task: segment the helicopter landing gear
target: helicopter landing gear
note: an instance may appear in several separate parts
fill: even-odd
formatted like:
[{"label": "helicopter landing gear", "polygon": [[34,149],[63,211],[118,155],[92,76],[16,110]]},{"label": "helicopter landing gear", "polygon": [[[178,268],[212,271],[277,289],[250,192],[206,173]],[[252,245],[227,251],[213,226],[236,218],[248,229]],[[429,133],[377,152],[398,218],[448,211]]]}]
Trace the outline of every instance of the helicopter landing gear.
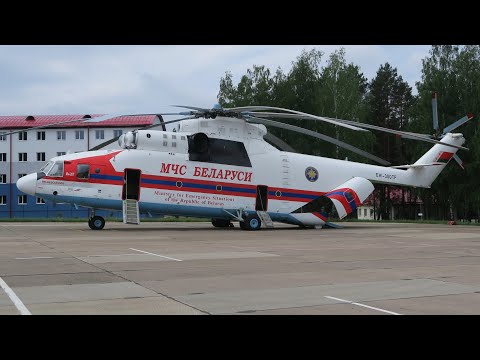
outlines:
[{"label": "helicopter landing gear", "polygon": [[212,219],[212,225],[215,227],[225,228],[226,227],[234,227],[234,225],[229,221],[231,220],[219,219]]},{"label": "helicopter landing gear", "polygon": [[243,222],[240,222],[240,228],[244,230],[250,230],[248,231],[259,230],[261,227],[261,221],[257,214],[251,214],[245,217]]},{"label": "helicopter landing gear", "polygon": [[91,230],[101,230],[104,228],[105,224],[105,220],[103,217],[99,216],[93,216],[88,220],[88,224]]}]

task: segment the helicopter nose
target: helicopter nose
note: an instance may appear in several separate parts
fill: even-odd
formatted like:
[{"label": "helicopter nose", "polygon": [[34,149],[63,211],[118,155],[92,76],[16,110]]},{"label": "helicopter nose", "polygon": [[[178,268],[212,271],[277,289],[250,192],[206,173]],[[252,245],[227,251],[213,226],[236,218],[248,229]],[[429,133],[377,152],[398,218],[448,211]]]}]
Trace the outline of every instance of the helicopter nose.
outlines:
[{"label": "helicopter nose", "polygon": [[35,195],[36,186],[37,180],[37,173],[32,173],[22,177],[18,180],[16,184],[18,189],[23,192],[30,195]]}]

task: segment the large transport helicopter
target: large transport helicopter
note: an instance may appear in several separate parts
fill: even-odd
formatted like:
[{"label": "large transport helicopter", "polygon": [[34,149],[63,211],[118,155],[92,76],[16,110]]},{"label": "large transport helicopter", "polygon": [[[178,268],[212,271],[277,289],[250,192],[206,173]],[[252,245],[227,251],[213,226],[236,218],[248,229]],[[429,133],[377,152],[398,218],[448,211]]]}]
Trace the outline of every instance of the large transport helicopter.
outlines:
[{"label": "large transport helicopter", "polygon": [[[273,221],[308,227],[336,226],[328,220],[324,209],[333,205],[340,220],[352,212],[373,192],[375,183],[428,188],[453,156],[461,164],[459,159],[455,154],[465,142],[463,135],[452,131],[473,117],[470,113],[439,133],[436,106],[436,95],[432,98],[435,136],[392,130],[358,122],[329,118],[281,108],[262,106],[253,106],[224,109],[218,105],[210,109],[184,106],[188,111],[156,115],[183,115],[183,118],[164,122],[162,124],[177,123],[173,131],[158,131],[150,127],[129,132],[118,138],[120,150],[104,150],[98,149],[117,140],[113,139],[89,151],[54,157],[37,172],[26,175],[17,181],[17,186],[22,192],[56,202],[69,203],[92,209],[88,224],[92,230],[102,230],[105,225],[104,218],[95,214],[96,209],[123,211],[123,222],[131,224],[140,224],[140,214],[188,216],[210,218],[214,227],[231,227],[236,220],[243,230],[257,230],[263,227],[273,227]],[[433,143],[433,147],[412,165],[392,166],[385,160],[326,135],[272,119],[300,119],[325,122],[355,131],[377,130],[416,140]],[[266,125],[289,130],[326,141],[361,155],[380,164],[374,165],[295,153],[284,142],[267,132]],[[97,122],[129,114],[115,114],[74,121]]]}]

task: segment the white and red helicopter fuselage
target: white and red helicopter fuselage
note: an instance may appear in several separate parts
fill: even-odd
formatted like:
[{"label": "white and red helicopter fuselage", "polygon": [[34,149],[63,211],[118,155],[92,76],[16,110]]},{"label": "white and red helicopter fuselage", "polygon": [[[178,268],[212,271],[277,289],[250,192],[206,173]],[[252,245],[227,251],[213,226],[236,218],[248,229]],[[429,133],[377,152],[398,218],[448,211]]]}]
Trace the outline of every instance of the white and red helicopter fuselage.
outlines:
[{"label": "white and red helicopter fuselage", "polygon": [[[53,158],[38,172],[22,177],[17,183],[18,188],[23,192],[57,202],[70,203],[93,209],[122,210],[126,199],[137,200],[139,213],[188,216],[240,221],[261,211],[266,212],[273,221],[305,226],[322,226],[328,221],[318,199],[332,201],[340,219],[353,211],[374,191],[373,182],[428,188],[458,149],[438,143],[414,164],[400,168],[386,167],[280,151],[263,140],[266,130],[263,125],[244,124],[243,133],[226,136],[225,128],[217,127],[209,132],[198,124],[194,131],[171,132],[144,130],[125,135],[121,140],[123,150],[104,150],[75,153]],[[217,138],[216,155],[206,160],[192,155],[192,135],[202,132],[208,136],[210,143]],[[465,142],[462,134],[449,134],[443,138],[442,142],[459,146]]]}]

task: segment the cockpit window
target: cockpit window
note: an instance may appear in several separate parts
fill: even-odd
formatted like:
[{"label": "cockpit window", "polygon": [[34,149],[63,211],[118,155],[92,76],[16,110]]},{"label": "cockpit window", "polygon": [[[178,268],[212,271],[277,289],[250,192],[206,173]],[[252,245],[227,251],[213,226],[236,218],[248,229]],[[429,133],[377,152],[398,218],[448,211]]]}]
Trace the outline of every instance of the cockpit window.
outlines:
[{"label": "cockpit window", "polygon": [[64,161],[56,161],[53,166],[49,171],[47,175],[53,177],[63,177],[64,165]]},{"label": "cockpit window", "polygon": [[53,161],[50,161],[48,162],[38,171],[46,173],[50,170],[54,163]]},{"label": "cockpit window", "polygon": [[77,178],[82,179],[88,179],[89,177],[89,172],[90,166],[87,164],[78,164],[77,167]]}]

